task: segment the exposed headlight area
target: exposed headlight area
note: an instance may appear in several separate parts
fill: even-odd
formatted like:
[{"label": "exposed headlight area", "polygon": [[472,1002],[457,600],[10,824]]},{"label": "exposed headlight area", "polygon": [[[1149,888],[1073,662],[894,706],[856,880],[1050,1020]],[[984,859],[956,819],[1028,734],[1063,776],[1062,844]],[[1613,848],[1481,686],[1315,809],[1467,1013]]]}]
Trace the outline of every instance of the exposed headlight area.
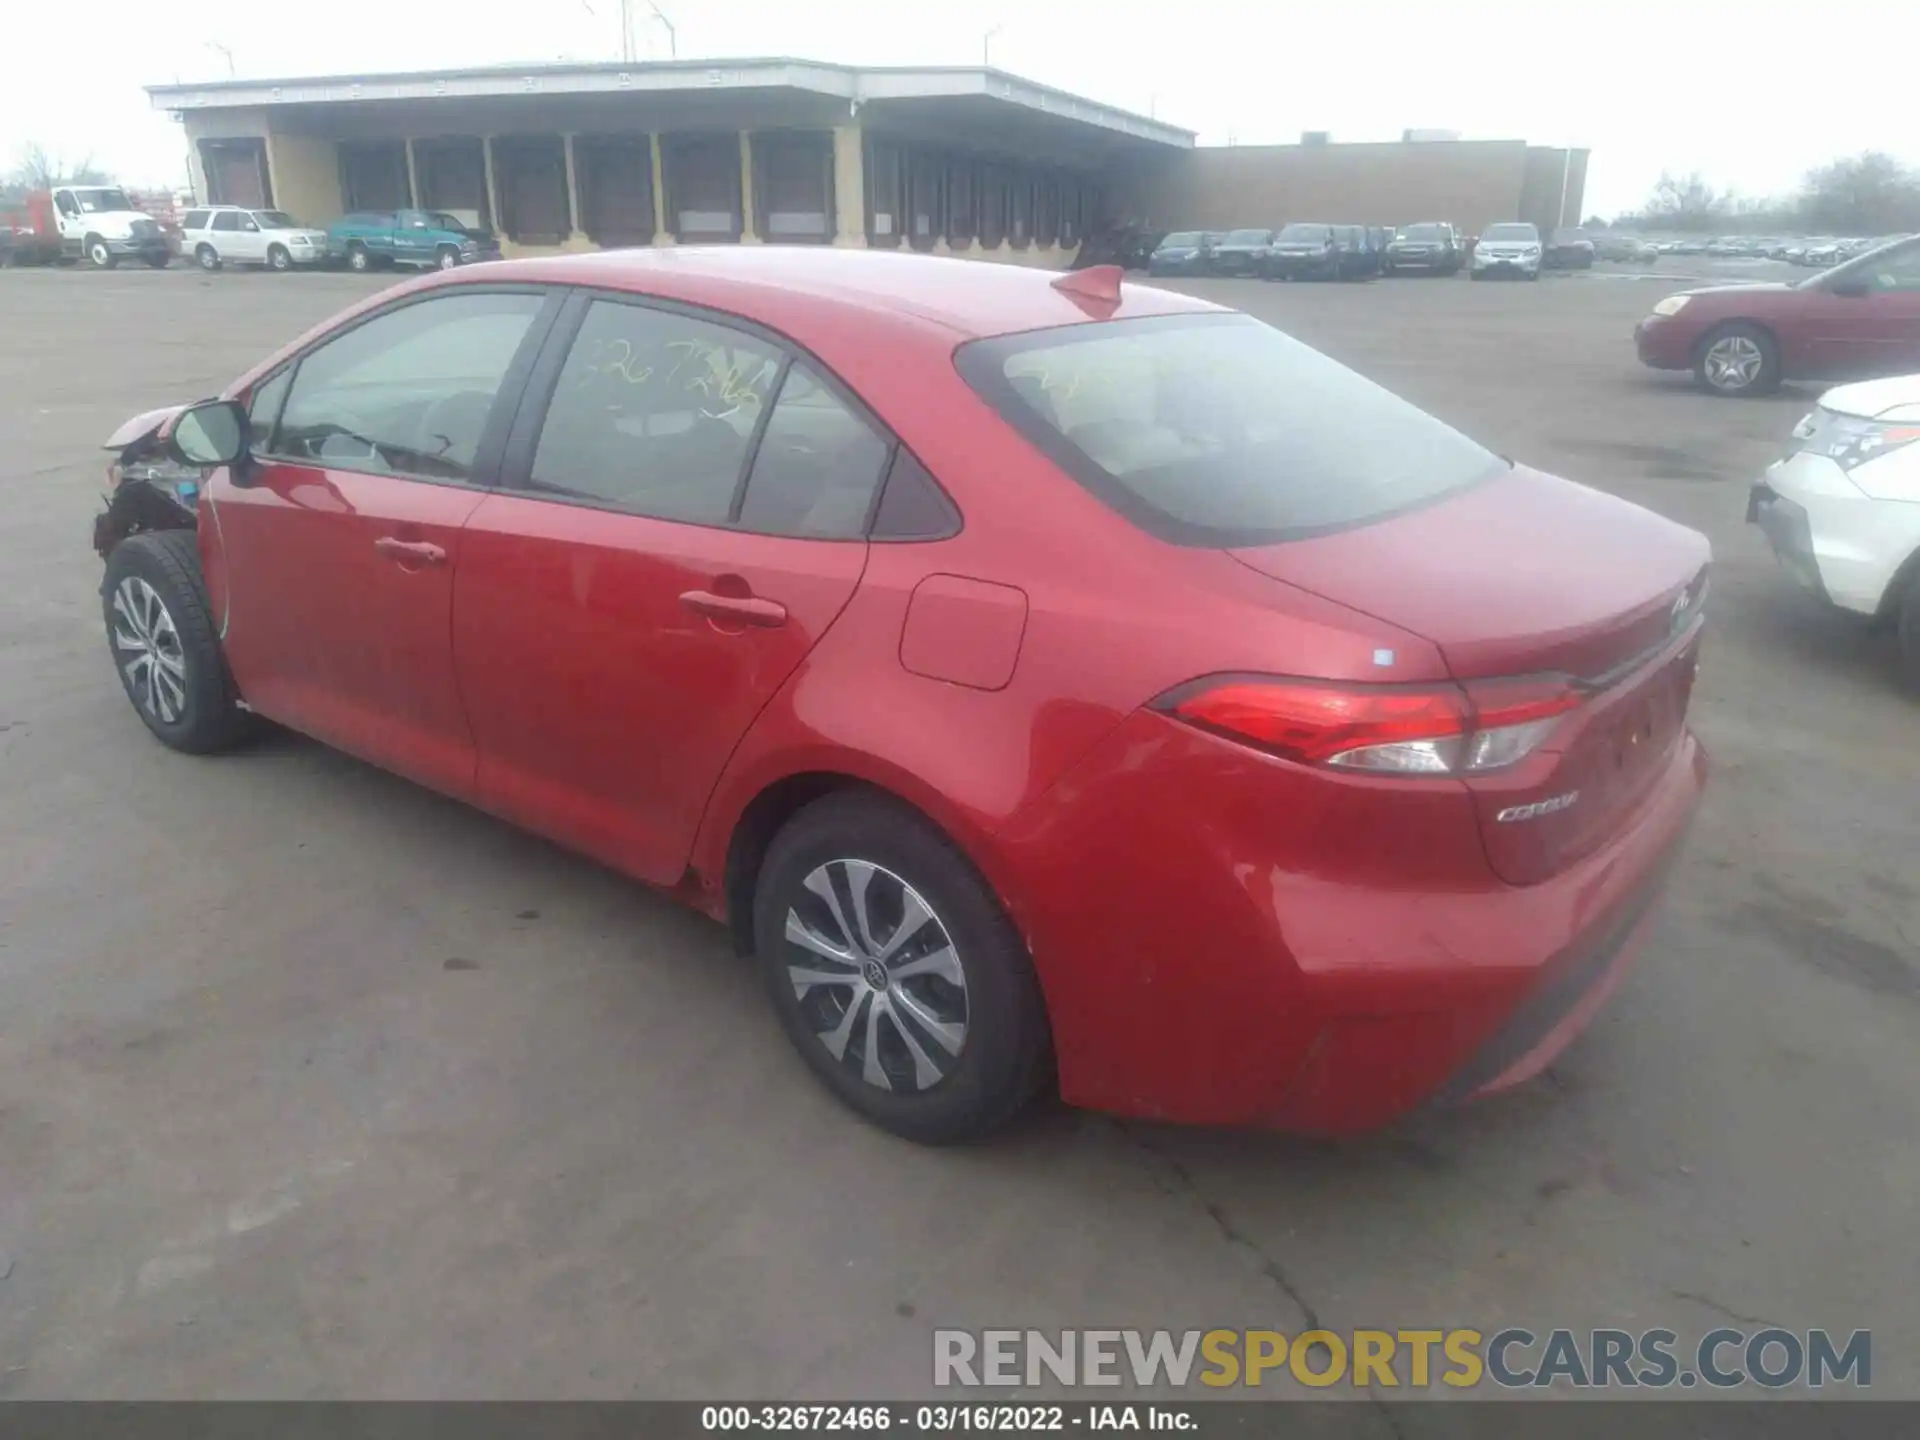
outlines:
[{"label": "exposed headlight area", "polygon": [[1653,306],[1652,313],[1657,316],[1668,317],[1678,314],[1688,304],[1691,297],[1684,294],[1667,296]]},{"label": "exposed headlight area", "polygon": [[1843,471],[1851,471],[1920,439],[1920,423],[1909,421],[1890,422],[1817,409],[1801,419],[1794,428],[1792,453],[1813,453],[1834,461]]}]

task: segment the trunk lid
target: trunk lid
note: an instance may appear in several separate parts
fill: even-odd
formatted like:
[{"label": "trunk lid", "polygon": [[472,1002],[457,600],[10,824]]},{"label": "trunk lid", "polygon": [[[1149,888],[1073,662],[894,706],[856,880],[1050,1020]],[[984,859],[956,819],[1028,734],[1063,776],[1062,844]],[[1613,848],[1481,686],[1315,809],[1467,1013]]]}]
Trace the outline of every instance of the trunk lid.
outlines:
[{"label": "trunk lid", "polygon": [[1331,535],[1228,552],[1248,567],[1422,636],[1437,645],[1454,677],[1462,682],[1555,673],[1573,677],[1589,692],[1536,749],[1511,768],[1468,777],[1492,867],[1504,879],[1520,885],[1550,876],[1598,846],[1617,830],[1661,772],[1682,731],[1691,689],[1709,552],[1705,537],[1629,503],[1548,474],[1519,468],[1425,508]]}]

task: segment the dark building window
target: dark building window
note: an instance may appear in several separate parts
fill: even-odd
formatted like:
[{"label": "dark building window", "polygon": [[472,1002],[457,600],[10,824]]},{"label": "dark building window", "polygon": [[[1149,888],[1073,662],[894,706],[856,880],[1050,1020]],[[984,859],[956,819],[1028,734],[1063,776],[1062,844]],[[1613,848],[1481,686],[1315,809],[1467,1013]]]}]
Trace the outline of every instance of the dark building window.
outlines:
[{"label": "dark building window", "polygon": [[954,248],[964,248],[974,239],[977,229],[975,198],[977,167],[972,161],[950,156],[946,162],[946,193],[947,239]]},{"label": "dark building window", "polygon": [[412,206],[404,142],[395,141],[345,142],[339,146],[343,204],[346,211],[391,211]]},{"label": "dark building window", "polygon": [[502,211],[501,226],[506,235],[517,242],[535,245],[558,245],[572,233],[563,139],[557,136],[497,138],[493,143],[496,178]]},{"label": "dark building window", "polygon": [[[494,223],[486,178],[484,145],[480,138],[467,135],[414,141],[414,167],[421,208],[443,211],[489,229]],[[412,202],[400,201],[403,208]]]},{"label": "dark building window", "polygon": [[1005,170],[996,164],[982,163],[976,167],[977,199],[977,236],[982,248],[993,249],[1001,245],[1005,238],[1007,229],[1008,182]]},{"label": "dark building window", "polygon": [[1013,249],[1024,250],[1032,243],[1034,228],[1034,182],[1032,173],[1023,167],[1009,167],[1008,239]]},{"label": "dark building window", "polygon": [[938,153],[916,148],[909,152],[907,170],[908,192],[909,242],[915,249],[931,250],[945,232],[945,179],[943,159]]},{"label": "dark building window", "polygon": [[902,215],[903,187],[903,153],[898,145],[871,138],[867,146],[864,168],[865,175],[867,231],[870,245],[893,249],[899,245],[904,226]]},{"label": "dark building window", "polygon": [[740,148],[738,134],[662,136],[661,147],[669,228],[680,241],[737,242],[742,234]]},{"label": "dark building window", "polygon": [[263,139],[250,137],[233,139],[207,139],[198,143],[210,203],[238,205],[249,208],[269,208],[273,202]]},{"label": "dark building window", "polygon": [[577,136],[574,142],[575,172],[581,210],[581,228],[596,244],[608,247],[650,245],[654,238],[651,149],[647,135]]},{"label": "dark building window", "polygon": [[835,235],[832,135],[825,132],[758,132],[751,139],[754,167],[755,231],[766,241],[782,243],[829,243]]}]

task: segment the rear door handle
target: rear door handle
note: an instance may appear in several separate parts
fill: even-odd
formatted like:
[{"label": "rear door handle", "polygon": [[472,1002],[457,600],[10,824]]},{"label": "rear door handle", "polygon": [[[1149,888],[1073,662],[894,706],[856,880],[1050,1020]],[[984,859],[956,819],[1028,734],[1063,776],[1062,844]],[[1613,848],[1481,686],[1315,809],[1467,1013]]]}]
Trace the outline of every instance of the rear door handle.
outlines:
[{"label": "rear door handle", "polygon": [[417,564],[440,564],[446,560],[446,551],[441,547],[430,542],[418,541],[407,541],[391,536],[382,536],[373,541],[377,553],[403,563],[410,562]]},{"label": "rear door handle", "polygon": [[690,610],[713,620],[766,628],[785,625],[788,615],[786,607],[774,601],[753,597],[725,596],[702,590],[681,593],[680,602]]}]

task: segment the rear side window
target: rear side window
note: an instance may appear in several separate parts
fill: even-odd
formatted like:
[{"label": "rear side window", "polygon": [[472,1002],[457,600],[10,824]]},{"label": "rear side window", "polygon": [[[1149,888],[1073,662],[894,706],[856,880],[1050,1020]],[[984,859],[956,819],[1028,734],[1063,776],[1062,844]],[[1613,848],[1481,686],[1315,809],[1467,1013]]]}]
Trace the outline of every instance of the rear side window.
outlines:
[{"label": "rear side window", "polygon": [[1503,471],[1506,462],[1435,418],[1289,336],[1244,315],[1218,314],[1158,317],[1060,328],[971,342],[956,354],[961,375],[1003,416],[1095,495],[1150,533],[1174,543],[1215,547],[1273,543],[1370,523],[1441,498]]},{"label": "rear side window", "polygon": [[205,210],[190,210],[184,214],[181,224],[184,230],[200,230],[206,228],[209,212]]},{"label": "rear side window", "polygon": [[237,231],[240,227],[240,217],[237,212],[229,211],[222,211],[213,216],[212,230],[223,232]]},{"label": "rear side window", "polygon": [[810,538],[857,539],[863,532],[891,445],[801,363],[789,368],[757,449],[738,521],[747,529]]}]

